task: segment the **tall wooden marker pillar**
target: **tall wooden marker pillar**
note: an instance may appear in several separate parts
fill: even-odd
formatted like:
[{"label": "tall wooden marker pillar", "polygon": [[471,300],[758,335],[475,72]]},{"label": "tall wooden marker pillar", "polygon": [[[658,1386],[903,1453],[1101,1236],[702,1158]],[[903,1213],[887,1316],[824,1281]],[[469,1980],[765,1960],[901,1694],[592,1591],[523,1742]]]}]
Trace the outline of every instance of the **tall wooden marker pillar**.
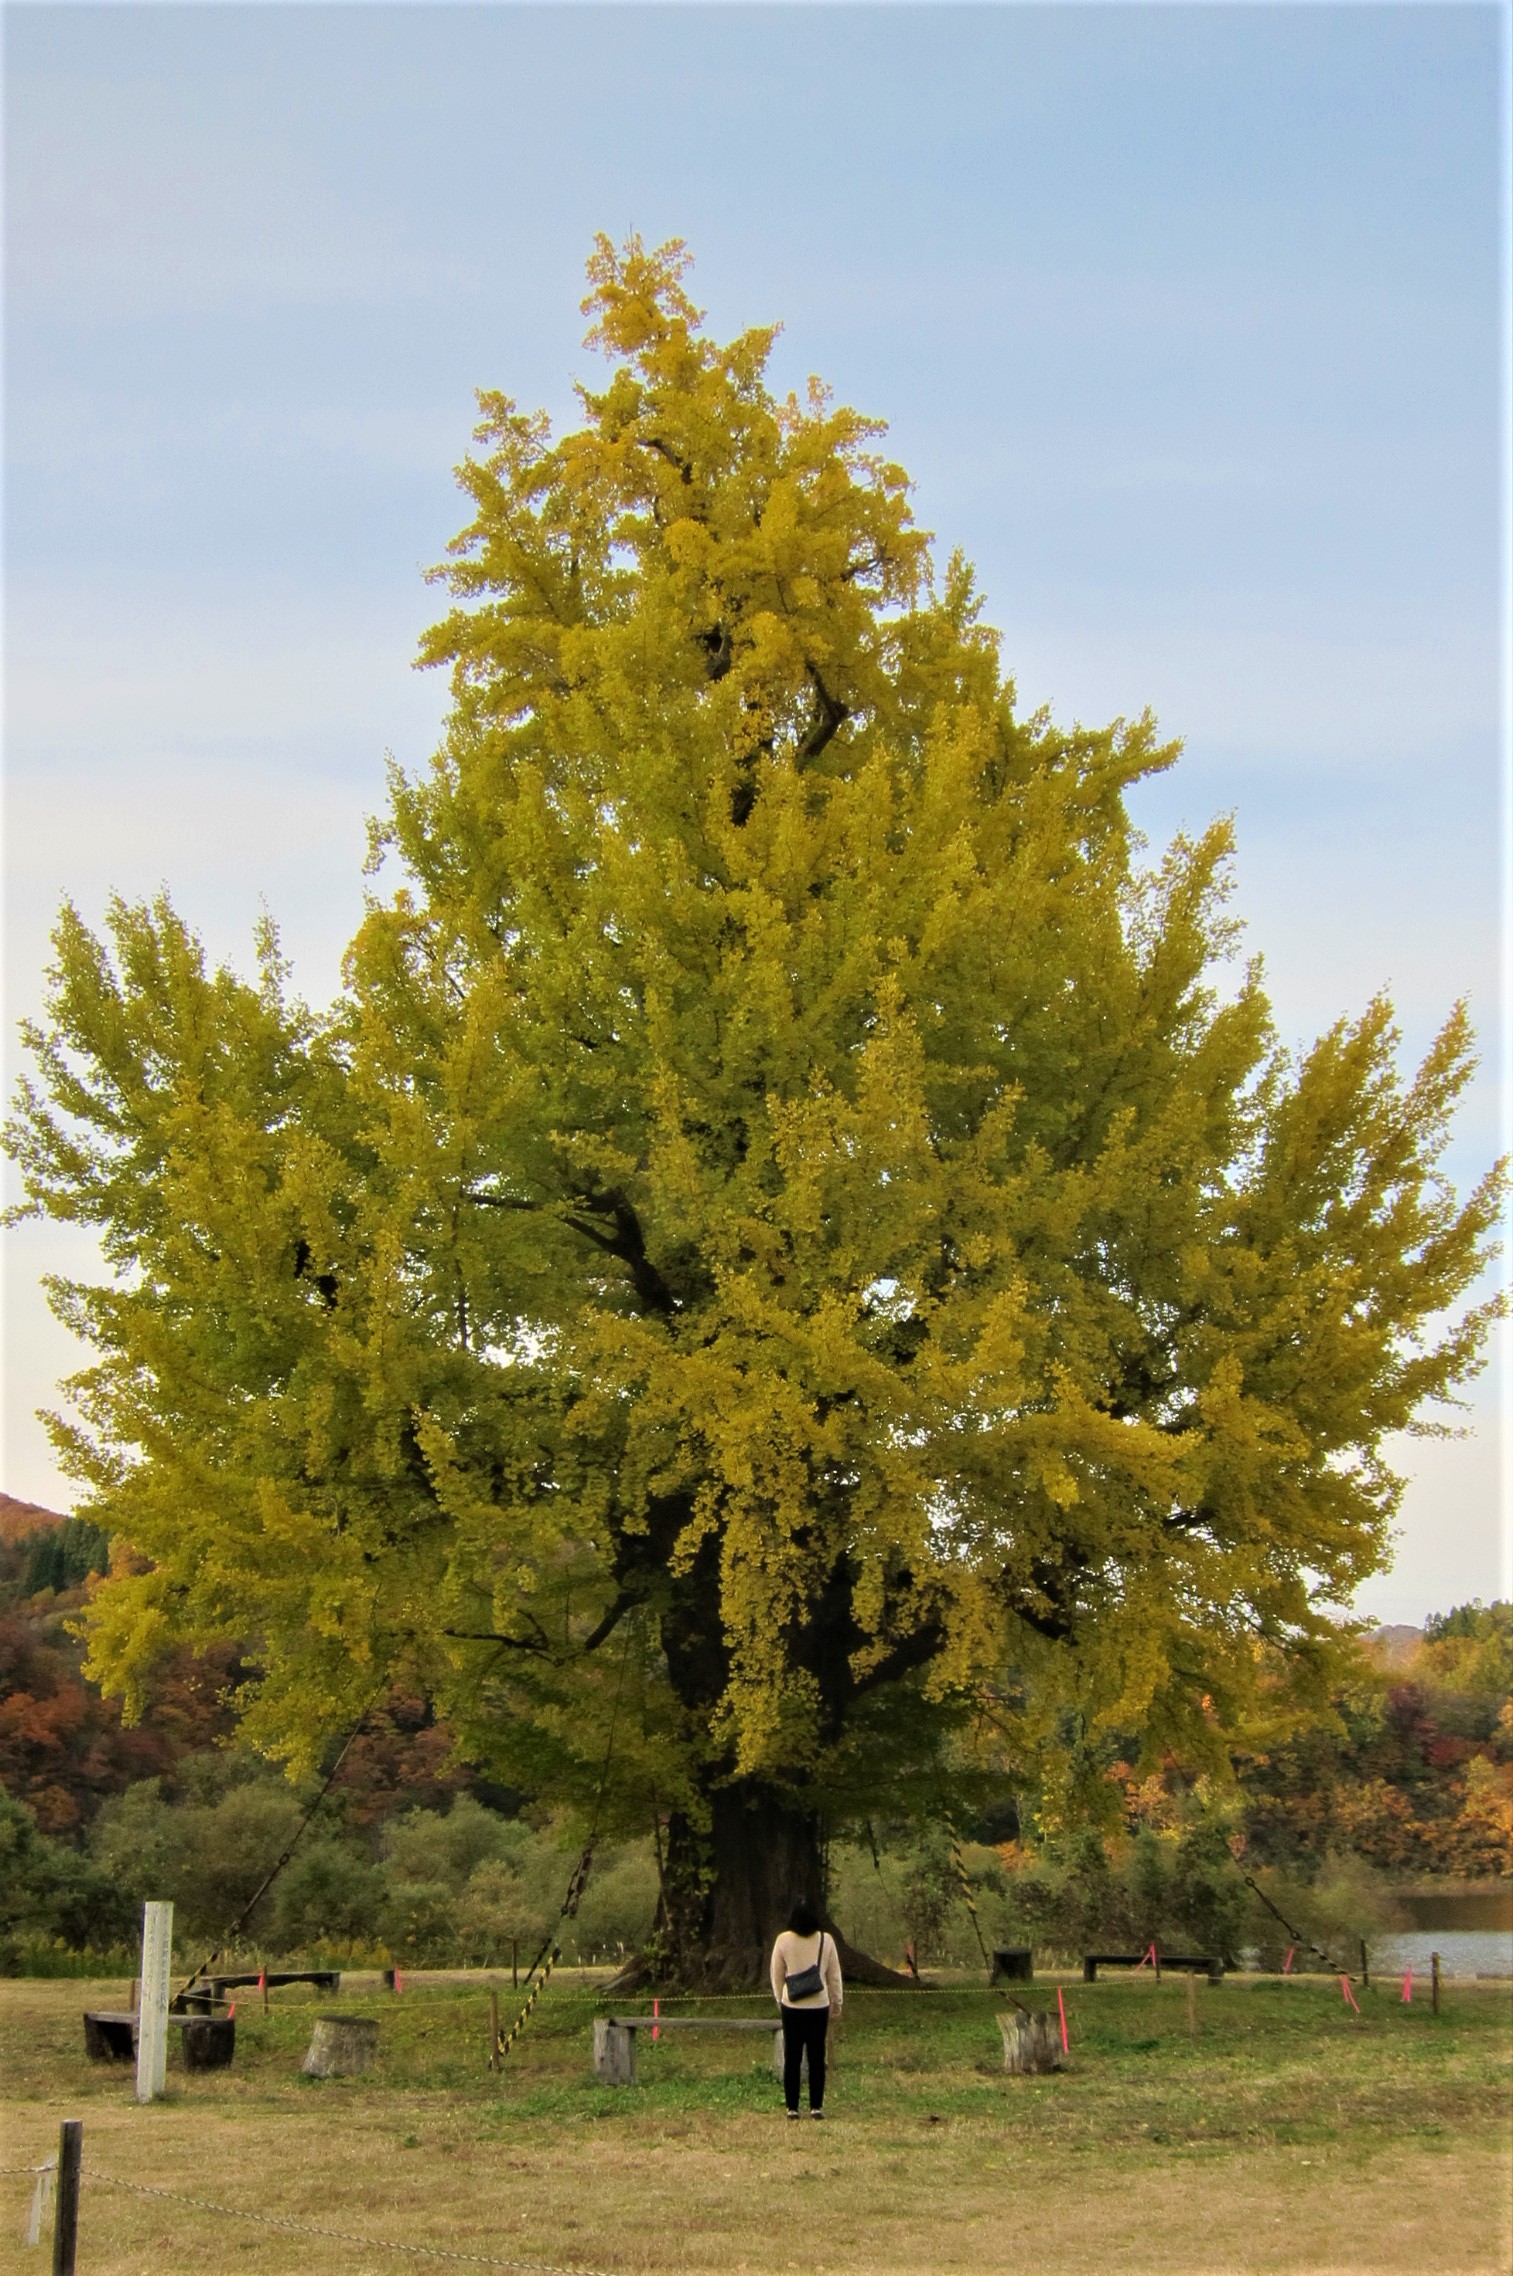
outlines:
[{"label": "tall wooden marker pillar", "polygon": [[167,2025],[171,1967],[173,1904],[169,1902],[148,1902],[144,1908],[141,1956],[141,1985],[137,2044],[136,2099],[146,2103],[162,2095],[165,2089]]}]

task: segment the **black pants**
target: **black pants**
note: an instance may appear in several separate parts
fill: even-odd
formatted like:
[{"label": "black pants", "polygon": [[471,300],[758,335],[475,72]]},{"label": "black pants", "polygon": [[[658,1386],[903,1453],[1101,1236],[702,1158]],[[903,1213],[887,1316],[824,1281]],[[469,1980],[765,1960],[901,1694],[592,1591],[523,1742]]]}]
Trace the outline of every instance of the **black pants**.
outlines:
[{"label": "black pants", "polygon": [[791,2008],[785,2005],[782,2009],[782,2025],[784,2041],[784,2092],[787,2109],[797,2112],[799,2105],[802,2058],[808,2052],[809,2097],[811,2110],[820,2110],[824,2100],[826,2036],[829,2018],[829,2006],[814,2008]]}]

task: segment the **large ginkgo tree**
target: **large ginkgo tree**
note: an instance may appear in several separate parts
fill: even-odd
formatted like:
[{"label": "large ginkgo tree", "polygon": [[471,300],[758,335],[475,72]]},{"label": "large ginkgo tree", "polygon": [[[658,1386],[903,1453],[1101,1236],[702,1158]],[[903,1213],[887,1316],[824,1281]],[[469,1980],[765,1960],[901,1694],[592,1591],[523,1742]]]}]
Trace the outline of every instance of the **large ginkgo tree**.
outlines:
[{"label": "large ginkgo tree", "polygon": [[1385,1561],[1399,1488],[1383,1444],[1473,1372],[1489,1314],[1469,1301],[1498,1207],[1494,1177],[1459,1202],[1435,1168],[1472,1047],[1459,1010],[1409,1079],[1384,999],[1290,1058],[1225,914],[1227,826],[1144,859],[1124,793],[1175,757],[1146,717],[1094,732],[1020,714],[962,561],[937,568],[876,426],[828,398],[773,395],[770,329],[715,344],[686,296],[682,249],[598,244],[588,305],[609,375],[567,435],[488,394],[427,662],[452,672],[445,741],[419,780],[396,776],[374,846],[379,881],[328,1010],[298,1004],[270,935],[255,979],[213,970],[168,903],[114,907],[101,935],[67,909],[12,1136],[34,1212],[97,1228],[111,1273],[53,1296],[95,1355],[55,1432],[116,1552],[91,1614],[94,1671],[133,1698],[165,1643],[238,1638],[261,1670],[241,1702],[256,1743],[307,1763],[392,1682],[423,1683],[477,1759],[532,1793],[657,1837],[663,1895],[645,1965],[684,1982],[747,1984],[795,1893],[822,1895],[827,1839],[874,1813],[939,1806],[971,1759],[1030,1777],[1038,1749],[1115,1730],[1209,1751],[1247,1716],[1260,1672],[1316,1662],[1353,1587]]}]

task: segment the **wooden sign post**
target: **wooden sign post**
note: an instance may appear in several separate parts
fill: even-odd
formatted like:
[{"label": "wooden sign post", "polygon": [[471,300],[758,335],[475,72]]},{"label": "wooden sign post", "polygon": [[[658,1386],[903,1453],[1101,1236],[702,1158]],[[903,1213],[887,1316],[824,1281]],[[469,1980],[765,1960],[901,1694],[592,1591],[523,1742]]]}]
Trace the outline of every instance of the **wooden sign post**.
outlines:
[{"label": "wooden sign post", "polygon": [[144,1907],[141,1959],[136,2078],[136,2099],[146,2103],[161,2096],[165,2090],[167,2027],[171,1967],[173,1904],[166,1902],[148,1902]]}]

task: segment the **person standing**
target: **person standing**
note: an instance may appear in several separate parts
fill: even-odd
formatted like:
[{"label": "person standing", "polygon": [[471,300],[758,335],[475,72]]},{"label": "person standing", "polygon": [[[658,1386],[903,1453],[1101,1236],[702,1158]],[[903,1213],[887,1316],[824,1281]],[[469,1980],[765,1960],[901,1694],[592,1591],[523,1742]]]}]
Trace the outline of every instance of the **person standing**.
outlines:
[{"label": "person standing", "polygon": [[807,2053],[811,2117],[822,2118],[825,2083],[826,2037],[831,2014],[840,2015],[843,2004],[843,1987],[835,1940],[821,1928],[816,1911],[802,1898],[792,1908],[787,1929],[780,1933],[773,1947],[770,1970],[772,1988],[781,2013],[784,2044],[784,2092],[789,2120],[798,2120],[802,2063]]}]

